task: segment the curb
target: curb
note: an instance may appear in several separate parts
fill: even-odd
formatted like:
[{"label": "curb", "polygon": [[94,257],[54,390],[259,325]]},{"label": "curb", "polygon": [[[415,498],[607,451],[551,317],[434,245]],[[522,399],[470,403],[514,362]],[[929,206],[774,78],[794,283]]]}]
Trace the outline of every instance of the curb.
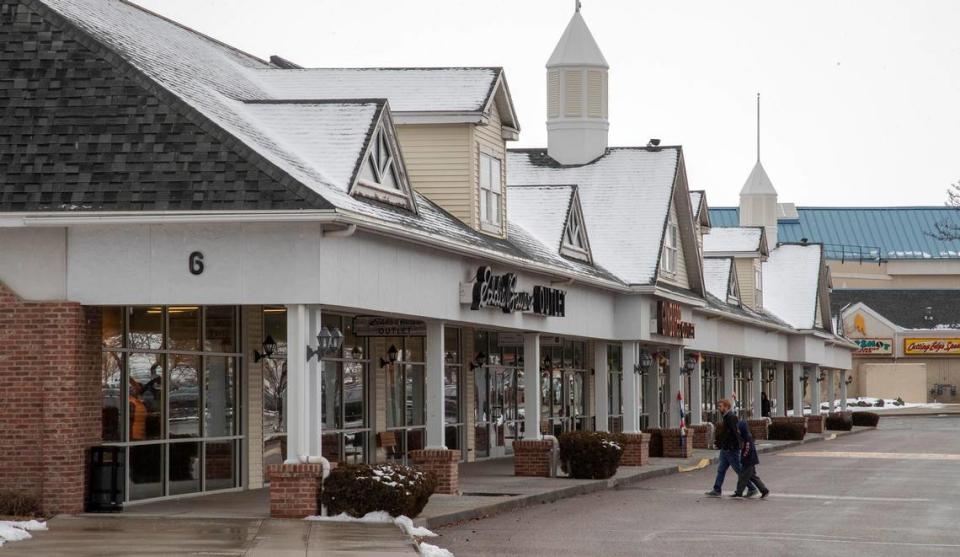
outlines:
[{"label": "curb", "polygon": [[[504,496],[509,498],[503,501],[493,502],[480,507],[452,512],[427,518],[419,518],[414,520],[415,525],[432,529],[463,521],[485,518],[492,515],[524,508],[530,506],[555,502],[560,500],[630,485],[646,480],[680,473],[677,465],[672,467],[642,471],[634,475],[621,479],[613,478],[595,481],[589,484],[583,484],[561,488],[544,493],[522,496]],[[824,432],[823,436],[815,438],[806,438],[800,441],[791,441],[775,446],[758,447],[758,453],[764,454],[779,452],[802,445],[827,441],[826,435],[836,434],[838,439],[847,436],[875,430],[871,427],[861,427],[850,432],[840,431]],[[711,465],[718,462],[718,456],[708,458]]]}]

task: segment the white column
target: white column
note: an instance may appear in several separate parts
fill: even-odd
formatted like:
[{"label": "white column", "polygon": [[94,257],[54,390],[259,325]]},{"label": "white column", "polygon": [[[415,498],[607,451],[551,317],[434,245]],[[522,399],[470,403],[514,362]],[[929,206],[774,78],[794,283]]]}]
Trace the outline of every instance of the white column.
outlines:
[{"label": "white column", "polygon": [[523,438],[527,440],[541,440],[540,425],[540,397],[541,393],[540,382],[540,350],[539,333],[525,333],[524,338],[524,418],[525,430]]},{"label": "white column", "polygon": [[835,407],[836,395],[836,374],[835,370],[831,369],[827,371],[827,393],[829,408],[829,413],[834,413],[836,409]]},{"label": "white column", "polygon": [[847,380],[848,370],[841,369],[839,370],[840,392],[840,406],[841,412],[847,412],[847,400],[848,396],[847,391]]},{"label": "white column", "polygon": [[793,363],[793,375],[792,379],[793,387],[793,402],[794,412],[793,416],[798,417],[803,417],[803,385],[802,378],[805,371],[803,363]]},{"label": "white column", "polygon": [[638,359],[638,346],[636,342],[627,341],[622,343],[622,360],[623,428],[623,433],[639,433],[639,399],[638,395],[640,386],[638,380],[639,376],[636,370]]},{"label": "white column", "polygon": [[444,321],[436,320],[426,320],[426,374],[425,378],[426,388],[426,445],[428,449],[446,449],[444,432],[445,418],[445,373]]},{"label": "white column", "polygon": [[653,363],[645,378],[643,387],[644,391],[644,411],[647,416],[647,423],[649,428],[658,428],[662,427],[661,420],[661,409],[659,389],[660,371],[659,356],[653,358]]},{"label": "white column", "polygon": [[[308,442],[309,456],[322,456],[322,443],[321,426],[323,419],[322,399],[323,381],[319,356],[314,356],[306,361],[306,410],[309,426],[306,432]],[[317,337],[322,325],[320,305],[311,305],[306,307],[307,315],[307,327],[304,340],[306,346],[317,348]],[[306,359],[306,349],[300,355]],[[328,412],[333,413],[334,409],[328,406]]]},{"label": "white column", "polygon": [[287,305],[287,400],[285,421],[287,425],[287,449],[286,462],[292,464],[299,463],[301,458],[309,456],[309,394],[307,377],[306,352],[307,310],[303,304]]},{"label": "white column", "polygon": [[758,359],[752,360],[752,374],[753,380],[751,383],[751,392],[749,396],[752,398],[751,409],[752,407],[752,418],[755,419],[762,417],[762,396],[764,380],[762,365],[762,360]]},{"label": "white column", "polygon": [[776,410],[773,414],[777,416],[786,416],[786,396],[785,373],[785,368],[783,363],[777,363],[775,371],[775,386]]},{"label": "white column", "polygon": [[822,412],[820,410],[821,398],[821,383],[818,381],[820,370],[819,366],[811,366],[811,377],[810,381],[811,389],[811,415],[818,415]]},{"label": "white column", "polygon": [[[734,380],[734,358],[731,356],[725,356],[722,360],[722,391],[724,399],[731,399],[735,387]],[[743,393],[737,393],[738,396],[743,396]]]},{"label": "white column", "polygon": [[668,422],[665,427],[675,428],[679,427],[680,421],[680,401],[676,398],[681,389],[681,371],[683,368],[684,353],[681,347],[669,348],[669,358],[668,383],[667,387],[668,395]]},{"label": "white column", "polygon": [[609,374],[607,356],[607,343],[601,342],[594,342],[594,400],[595,430],[604,432],[608,431],[609,415],[609,405],[608,392]]},{"label": "white column", "polygon": [[702,425],[702,419],[703,402],[702,397],[702,364],[703,356],[699,353],[691,377],[691,391],[689,395],[690,416],[688,422],[691,425]]}]

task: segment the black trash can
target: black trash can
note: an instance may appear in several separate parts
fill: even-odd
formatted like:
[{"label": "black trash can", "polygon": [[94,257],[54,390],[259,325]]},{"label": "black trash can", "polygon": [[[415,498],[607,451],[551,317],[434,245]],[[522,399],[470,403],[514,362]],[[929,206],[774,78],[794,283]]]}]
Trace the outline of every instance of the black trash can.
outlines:
[{"label": "black trash can", "polygon": [[124,464],[123,460],[124,450],[120,447],[94,447],[90,448],[89,469],[90,477],[87,504],[87,512],[122,512],[124,495]]}]

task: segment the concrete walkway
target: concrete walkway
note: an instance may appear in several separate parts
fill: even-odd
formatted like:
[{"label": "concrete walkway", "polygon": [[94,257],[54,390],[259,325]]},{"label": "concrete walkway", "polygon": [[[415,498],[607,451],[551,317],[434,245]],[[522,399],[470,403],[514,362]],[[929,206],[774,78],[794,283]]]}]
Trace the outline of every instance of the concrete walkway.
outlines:
[{"label": "concrete walkway", "polygon": [[337,523],[294,520],[276,520],[155,518],[132,515],[94,516],[58,516],[48,522],[49,531],[34,532],[33,539],[10,543],[0,550],[2,555],[85,557],[98,557],[104,555],[189,555],[263,557],[308,557],[312,556],[337,557],[387,557],[419,555],[412,540],[393,524]]},{"label": "concrete walkway", "polygon": [[[460,496],[434,495],[415,523],[432,529],[460,521],[482,518],[499,513],[627,485],[651,478],[679,473],[681,467],[707,466],[717,462],[717,450],[695,450],[691,459],[652,458],[649,464],[642,467],[621,467],[613,478],[606,480],[578,480],[565,477],[551,478],[534,478],[513,476],[513,458],[508,458],[465,464],[460,466]],[[828,432],[824,434],[808,434],[803,441],[758,441],[758,450],[763,453],[783,450],[792,447],[872,430],[866,427],[856,427],[850,432]]]}]

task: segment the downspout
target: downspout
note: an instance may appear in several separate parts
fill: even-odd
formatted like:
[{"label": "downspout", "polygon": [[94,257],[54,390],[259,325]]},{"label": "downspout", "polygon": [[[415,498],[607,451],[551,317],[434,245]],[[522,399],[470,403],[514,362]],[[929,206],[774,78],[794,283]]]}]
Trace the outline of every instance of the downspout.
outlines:
[{"label": "downspout", "polygon": [[328,231],[324,230],[323,233],[323,237],[338,238],[344,238],[352,236],[357,230],[357,225],[353,223],[347,225],[344,229]]}]

